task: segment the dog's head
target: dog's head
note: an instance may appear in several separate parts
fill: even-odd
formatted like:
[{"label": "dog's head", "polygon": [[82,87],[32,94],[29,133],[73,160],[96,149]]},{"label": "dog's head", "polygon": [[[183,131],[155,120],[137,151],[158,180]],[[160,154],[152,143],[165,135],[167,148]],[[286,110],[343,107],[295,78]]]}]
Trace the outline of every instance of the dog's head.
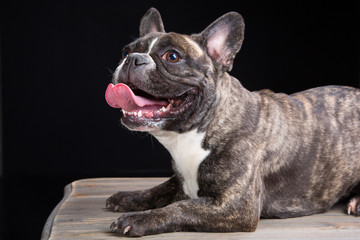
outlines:
[{"label": "dog's head", "polygon": [[156,9],[152,8],[143,16],[140,25],[140,38],[124,47],[121,60],[114,74],[113,83],[108,86],[106,93],[106,100],[112,107],[121,108],[123,112],[122,123],[131,130],[147,131],[158,130],[168,130],[182,132],[204,125],[209,119],[209,112],[216,102],[218,94],[216,90],[223,74],[231,69],[236,54],[240,49],[244,34],[244,23],[242,17],[237,13],[232,12],[224,15],[214,22],[199,34],[187,35],[165,32],[160,14]]}]

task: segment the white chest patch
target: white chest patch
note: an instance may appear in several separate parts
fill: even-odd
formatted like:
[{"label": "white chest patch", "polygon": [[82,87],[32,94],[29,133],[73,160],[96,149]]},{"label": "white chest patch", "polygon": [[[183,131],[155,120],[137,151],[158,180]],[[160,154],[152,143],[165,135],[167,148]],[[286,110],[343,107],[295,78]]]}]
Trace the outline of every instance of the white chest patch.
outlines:
[{"label": "white chest patch", "polygon": [[161,143],[167,148],[175,162],[176,168],[182,176],[184,180],[183,187],[184,192],[192,198],[198,198],[197,193],[199,189],[197,178],[198,174],[198,169],[201,162],[207,157],[210,152],[209,150],[204,150],[201,146],[206,132],[198,133],[196,129],[182,134],[174,132],[162,131],[151,132],[159,141]]}]

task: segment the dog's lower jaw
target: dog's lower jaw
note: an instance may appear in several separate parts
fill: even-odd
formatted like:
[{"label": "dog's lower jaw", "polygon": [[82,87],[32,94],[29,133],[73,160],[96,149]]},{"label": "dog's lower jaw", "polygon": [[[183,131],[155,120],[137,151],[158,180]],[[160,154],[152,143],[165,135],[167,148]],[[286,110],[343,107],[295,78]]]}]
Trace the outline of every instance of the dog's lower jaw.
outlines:
[{"label": "dog's lower jaw", "polygon": [[[170,131],[179,132],[187,132],[194,128],[193,124],[187,120],[190,119],[195,119],[201,113],[197,107],[202,98],[198,91],[190,89],[189,91],[190,93],[181,100],[177,99],[170,99],[167,107],[162,107],[157,110],[151,111],[147,111],[129,112],[122,110],[123,114],[121,120],[122,124],[130,130],[137,131],[155,132],[163,130]],[[205,111],[202,108],[201,111]],[[194,124],[199,125],[200,123]]]},{"label": "dog's lower jaw", "polygon": [[158,131],[158,130],[163,128],[165,120],[152,121],[148,121],[150,122],[148,124],[140,123],[136,123],[135,121],[131,121],[127,118],[122,117],[121,119],[121,123],[129,129],[129,130],[134,131],[148,132],[150,133],[154,131]]}]

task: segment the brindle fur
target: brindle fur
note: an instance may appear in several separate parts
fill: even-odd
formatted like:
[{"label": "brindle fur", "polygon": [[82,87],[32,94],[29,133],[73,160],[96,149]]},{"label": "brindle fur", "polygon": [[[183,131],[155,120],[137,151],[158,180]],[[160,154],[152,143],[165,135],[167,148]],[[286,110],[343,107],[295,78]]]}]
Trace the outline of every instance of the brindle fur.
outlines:
[{"label": "brindle fur", "polygon": [[[360,194],[360,90],[348,87],[334,86],[321,87],[290,95],[274,93],[268,90],[250,92],[244,88],[238,80],[230,76],[226,71],[231,69],[231,65],[218,64],[207,56],[198,35],[187,35],[155,33],[147,34],[143,24],[141,38],[134,43],[136,51],[143,52],[153,36],[162,36],[167,39],[164,44],[171,42],[189,53],[193,60],[182,73],[181,79],[191,74],[202,91],[203,97],[199,100],[196,118],[190,113],[171,125],[164,125],[163,129],[181,132],[185,132],[195,128],[207,132],[201,146],[211,152],[200,165],[198,171],[199,197],[191,199],[182,189],[182,175],[174,168],[175,174],[167,182],[148,190],[132,192],[119,192],[107,199],[107,205],[114,210],[123,211],[143,211],[124,214],[110,226],[113,230],[129,236],[138,236],[177,231],[205,231],[209,232],[254,231],[260,218],[282,218],[303,216],[326,211],[342,198],[349,195],[352,190]],[[147,14],[153,17],[159,13],[152,8]],[[204,52],[199,52],[199,48],[192,42],[197,42]],[[154,24],[163,25],[161,19]],[[161,25],[154,29],[164,29]],[[233,55],[240,49],[239,45]]]}]

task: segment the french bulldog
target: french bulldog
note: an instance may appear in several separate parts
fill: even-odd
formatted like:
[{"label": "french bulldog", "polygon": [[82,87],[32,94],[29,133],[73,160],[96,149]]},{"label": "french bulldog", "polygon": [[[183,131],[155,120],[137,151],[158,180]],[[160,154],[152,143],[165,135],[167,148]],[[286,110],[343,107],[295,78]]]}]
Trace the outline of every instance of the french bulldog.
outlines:
[{"label": "french bulldog", "polygon": [[172,156],[174,175],[164,183],[147,190],[115,193],[106,200],[106,207],[114,211],[126,212],[111,224],[111,230],[125,236],[137,236],[182,231],[220,232],[255,231],[260,218],[289,218],[325,212],[341,199],[349,197],[348,214],[360,215],[360,90],[343,86],[319,87],[290,95],[275,93],[269,90],[251,92],[245,89],[237,79],[229,75],[235,56],[240,49],[244,38],[244,20],[237,12],[226,13],[198,34],[186,35],[172,32],[166,33],[159,12],[152,7],[143,17],[140,24],[140,37],[122,49],[122,58],[106,91],[106,100],[110,106],[122,109],[121,123],[131,130],[148,132],[154,136],[165,146]]}]

